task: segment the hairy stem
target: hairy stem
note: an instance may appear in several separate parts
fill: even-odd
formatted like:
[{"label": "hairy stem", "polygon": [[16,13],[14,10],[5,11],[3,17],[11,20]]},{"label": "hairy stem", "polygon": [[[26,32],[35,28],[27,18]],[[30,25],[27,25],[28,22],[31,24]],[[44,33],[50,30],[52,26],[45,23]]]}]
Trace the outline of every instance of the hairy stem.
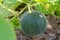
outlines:
[{"label": "hairy stem", "polygon": [[12,10],[1,4],[0,5],[0,6],[7,10],[8,11],[9,11],[14,14],[16,14],[16,12]]},{"label": "hairy stem", "polygon": [[28,10],[30,14],[31,12],[30,5],[28,3]]},{"label": "hairy stem", "polygon": [[9,22],[15,18],[16,17],[20,15],[27,7],[27,4],[21,11],[12,18],[9,20]]}]

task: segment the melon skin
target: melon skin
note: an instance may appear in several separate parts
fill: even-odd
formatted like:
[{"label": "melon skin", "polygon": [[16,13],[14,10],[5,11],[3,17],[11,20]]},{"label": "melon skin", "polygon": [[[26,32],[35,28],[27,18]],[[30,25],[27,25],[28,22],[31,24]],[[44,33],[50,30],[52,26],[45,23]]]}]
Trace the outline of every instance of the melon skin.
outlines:
[{"label": "melon skin", "polygon": [[41,34],[45,31],[46,27],[46,17],[41,13],[39,11],[33,10],[33,12],[32,10],[30,14],[27,10],[25,13],[24,13],[21,19],[21,28],[24,33],[28,36],[31,36]]}]

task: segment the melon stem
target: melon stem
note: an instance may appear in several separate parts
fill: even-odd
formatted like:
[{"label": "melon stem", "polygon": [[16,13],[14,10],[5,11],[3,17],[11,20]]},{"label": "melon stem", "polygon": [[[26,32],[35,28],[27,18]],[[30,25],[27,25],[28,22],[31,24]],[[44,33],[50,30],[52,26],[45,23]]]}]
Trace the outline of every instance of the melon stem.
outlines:
[{"label": "melon stem", "polygon": [[29,13],[31,13],[30,4],[28,4],[28,9]]},{"label": "melon stem", "polygon": [[27,4],[21,11],[8,21],[11,22],[9,21],[14,20],[12,19],[18,16],[27,8]]}]

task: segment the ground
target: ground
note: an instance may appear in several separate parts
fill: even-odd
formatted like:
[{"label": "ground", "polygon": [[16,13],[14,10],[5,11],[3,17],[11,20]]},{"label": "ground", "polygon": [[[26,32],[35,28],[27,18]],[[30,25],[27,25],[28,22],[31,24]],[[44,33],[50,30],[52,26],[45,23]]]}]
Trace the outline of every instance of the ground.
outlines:
[{"label": "ground", "polygon": [[40,35],[33,37],[28,37],[19,29],[15,29],[17,38],[17,40],[60,40],[60,19],[55,17],[56,16],[46,15],[48,21],[47,25],[47,29],[46,30],[43,34],[44,35],[38,36]]}]

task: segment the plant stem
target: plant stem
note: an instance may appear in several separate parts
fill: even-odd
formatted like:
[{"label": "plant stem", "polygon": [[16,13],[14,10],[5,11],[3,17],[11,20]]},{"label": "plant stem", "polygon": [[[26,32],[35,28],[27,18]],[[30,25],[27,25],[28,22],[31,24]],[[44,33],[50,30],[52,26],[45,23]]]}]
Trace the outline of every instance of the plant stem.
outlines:
[{"label": "plant stem", "polygon": [[18,15],[22,13],[27,7],[27,4],[19,13]]},{"label": "plant stem", "polygon": [[38,3],[30,5],[31,6],[35,6],[41,3]]},{"label": "plant stem", "polygon": [[16,12],[12,10],[1,4],[0,5],[1,6],[5,9],[9,11],[14,14],[16,14]]},{"label": "plant stem", "polygon": [[28,4],[28,9],[29,13],[31,13],[30,6],[30,4]]},{"label": "plant stem", "polygon": [[9,20],[9,22],[15,18],[16,17],[20,15],[27,7],[27,5],[18,13],[20,14],[17,14],[12,18]]}]

